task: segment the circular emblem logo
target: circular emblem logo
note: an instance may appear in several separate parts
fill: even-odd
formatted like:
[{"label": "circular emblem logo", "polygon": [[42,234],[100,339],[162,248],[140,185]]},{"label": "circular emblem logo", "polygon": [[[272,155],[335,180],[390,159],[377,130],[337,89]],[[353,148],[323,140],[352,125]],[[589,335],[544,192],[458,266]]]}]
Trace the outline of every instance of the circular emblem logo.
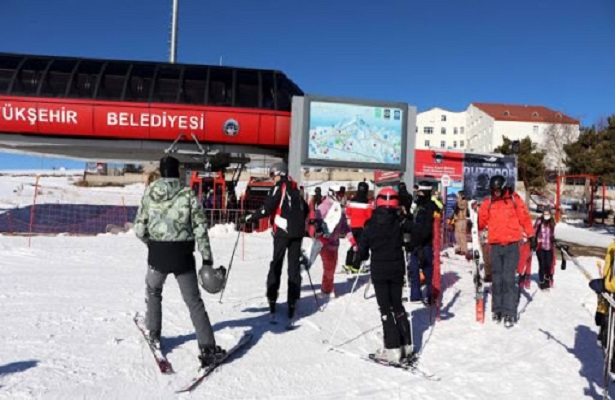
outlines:
[{"label": "circular emblem logo", "polygon": [[225,135],[230,136],[237,136],[239,132],[239,124],[236,120],[232,119],[229,119],[224,123],[223,128]]}]

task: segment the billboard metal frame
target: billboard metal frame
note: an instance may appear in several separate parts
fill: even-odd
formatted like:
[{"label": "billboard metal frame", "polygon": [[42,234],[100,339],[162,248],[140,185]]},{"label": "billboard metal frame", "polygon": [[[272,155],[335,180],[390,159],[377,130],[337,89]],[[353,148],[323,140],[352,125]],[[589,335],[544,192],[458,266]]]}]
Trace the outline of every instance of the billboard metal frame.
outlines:
[{"label": "billboard metal frame", "polygon": [[[416,107],[404,103],[354,99],[313,95],[293,96],[291,116],[291,133],[289,151],[289,174],[300,181],[302,167],[344,168],[373,170],[398,171],[403,173],[402,179],[406,184],[411,186],[414,182],[414,159],[416,119],[417,111]],[[400,165],[358,162],[336,161],[316,159],[309,159],[308,152],[310,113],[310,106],[312,102],[326,102],[331,103],[357,105],[370,107],[397,108],[403,110],[402,123],[402,148]]]}]

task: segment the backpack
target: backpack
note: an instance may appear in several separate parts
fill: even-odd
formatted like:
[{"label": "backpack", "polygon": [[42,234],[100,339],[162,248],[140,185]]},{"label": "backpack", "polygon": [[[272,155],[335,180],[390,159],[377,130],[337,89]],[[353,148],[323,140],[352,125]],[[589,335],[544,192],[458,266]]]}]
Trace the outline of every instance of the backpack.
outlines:
[{"label": "backpack", "polygon": [[[307,204],[301,196],[301,193],[297,186],[296,182],[289,180],[281,185],[281,195],[280,202],[273,217],[274,218],[273,225],[275,232],[279,227],[286,232],[289,237],[303,237],[305,233],[305,220],[308,213]],[[282,223],[278,222],[281,220],[285,221]]]}]

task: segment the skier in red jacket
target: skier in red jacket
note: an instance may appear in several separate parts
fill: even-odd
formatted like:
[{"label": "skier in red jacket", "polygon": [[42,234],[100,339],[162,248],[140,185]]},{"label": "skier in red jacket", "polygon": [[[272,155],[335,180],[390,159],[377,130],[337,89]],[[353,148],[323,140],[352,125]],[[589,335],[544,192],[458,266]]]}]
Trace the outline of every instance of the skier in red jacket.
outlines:
[{"label": "skier in red jacket", "polygon": [[[365,224],[371,217],[373,212],[373,204],[368,198],[368,192],[369,188],[367,182],[360,182],[358,185],[357,194],[347,203],[345,212],[349,222],[353,237],[354,237],[357,243],[360,243]],[[354,260],[356,252],[354,247],[350,247],[347,253],[345,265],[345,269],[349,272],[353,273],[357,273],[360,271],[354,267]]]},{"label": "skier in red jacket", "polygon": [[496,175],[491,178],[490,183],[491,197],[483,201],[479,209],[478,224],[480,230],[489,229],[488,241],[491,246],[491,261],[493,304],[493,319],[499,323],[503,318],[506,328],[513,327],[517,320],[518,292],[515,281],[515,275],[519,262],[520,255],[519,246],[524,238],[530,238],[534,235],[531,218],[524,202],[507,184],[505,176]]}]

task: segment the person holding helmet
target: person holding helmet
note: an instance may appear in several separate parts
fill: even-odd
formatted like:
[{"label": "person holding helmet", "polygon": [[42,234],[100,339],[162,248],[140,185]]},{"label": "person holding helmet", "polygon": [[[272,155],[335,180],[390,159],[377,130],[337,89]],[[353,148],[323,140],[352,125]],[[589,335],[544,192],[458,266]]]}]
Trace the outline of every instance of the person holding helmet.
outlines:
[{"label": "person holding helmet", "polygon": [[[349,219],[351,231],[356,243],[359,243],[361,239],[366,221],[370,219],[373,211],[373,204],[369,201],[368,196],[369,188],[367,182],[359,182],[356,195],[347,203],[345,211],[348,219]],[[357,273],[361,270],[354,269],[354,260],[356,253],[353,247],[350,247],[347,253],[345,267],[350,273]]]},{"label": "person holding helmet", "polygon": [[199,359],[203,367],[219,362],[225,356],[225,350],[217,346],[211,324],[199,291],[193,251],[196,243],[202,257],[201,282],[206,290],[216,293],[224,286],[225,274],[224,267],[217,270],[212,268],[213,260],[204,212],[194,192],[180,181],[179,162],[176,158],[167,156],[160,160],[160,178],[150,184],[145,191],[133,227],[137,237],[148,246],[148,268],[146,276],[146,304],[147,308],[145,326],[150,341],[156,348],[160,348],[162,317],[161,307],[163,286],[169,273],[174,274],[184,301],[189,309],[192,322],[195,328],[200,354]]},{"label": "person holding helmet", "polygon": [[527,208],[521,197],[510,188],[507,184],[506,178],[500,175],[491,177],[489,185],[491,196],[483,201],[478,212],[478,226],[479,230],[489,229],[488,240],[490,247],[490,258],[491,264],[493,301],[492,306],[493,320],[499,323],[503,320],[507,328],[513,327],[517,320],[518,292],[515,281],[515,277],[520,257],[520,245],[524,239],[533,237],[534,233],[530,216]]},{"label": "person holding helmet", "polygon": [[320,250],[320,254],[323,265],[323,273],[320,298],[326,302],[329,298],[334,288],[334,275],[337,264],[340,239],[341,235],[347,235],[353,247],[356,247],[356,243],[353,237],[343,209],[337,195],[339,191],[339,186],[333,185],[329,187],[327,196],[318,207],[315,214],[316,227],[316,235],[322,246]]},{"label": "person holding helmet", "polygon": [[275,319],[276,305],[280,285],[284,256],[288,250],[288,319],[294,319],[296,304],[300,296],[301,280],[300,261],[302,240],[305,234],[306,221],[309,211],[307,203],[301,196],[297,183],[287,176],[288,170],[285,163],[281,162],[273,165],[270,169],[270,177],[274,180],[275,184],[264,201],[263,207],[245,218],[245,222],[256,221],[261,218],[270,217],[274,240],[273,255],[267,279],[267,295],[271,317]]},{"label": "person holding helmet", "polygon": [[370,274],[381,316],[384,336],[384,346],[376,352],[375,357],[379,361],[396,364],[412,360],[414,352],[411,331],[408,316],[402,304],[402,295],[404,283],[405,263],[403,248],[403,235],[411,231],[411,222],[399,214],[400,205],[398,193],[391,187],[385,187],[378,194],[376,198],[376,208],[371,217],[367,222],[358,248],[359,256],[355,261],[357,267],[371,255],[371,261]]},{"label": "person holding helmet", "polygon": [[[434,216],[439,210],[438,206],[432,201],[432,187],[429,182],[424,181],[419,182],[416,199],[416,206],[414,210],[412,229],[409,246],[407,246],[410,253],[410,264],[409,277],[411,289],[410,292],[410,301],[415,302],[421,301],[426,305],[431,305],[433,301],[431,294],[431,289],[433,269],[433,232]],[[425,287],[424,292],[421,292],[420,270],[425,275]]]}]

